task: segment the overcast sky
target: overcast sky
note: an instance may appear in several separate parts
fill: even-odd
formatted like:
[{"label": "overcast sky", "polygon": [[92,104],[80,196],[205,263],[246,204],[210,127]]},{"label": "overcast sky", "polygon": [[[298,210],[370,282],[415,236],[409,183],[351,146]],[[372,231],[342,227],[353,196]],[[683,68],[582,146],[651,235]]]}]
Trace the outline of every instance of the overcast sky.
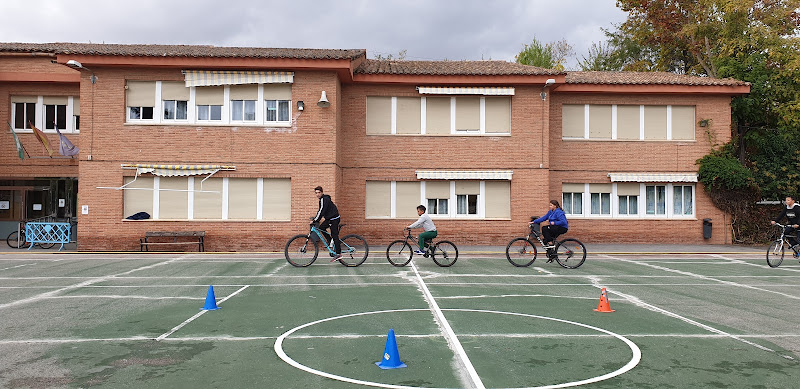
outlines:
[{"label": "overcast sky", "polygon": [[[256,46],[260,47],[366,49],[368,56],[396,54],[405,49],[407,60],[474,60],[489,59],[514,61],[514,56],[535,37],[543,43],[566,39],[574,48],[577,57],[585,56],[591,43],[606,40],[601,28],[610,28],[624,21],[626,14],[616,8],[614,0],[403,0],[231,0],[223,1],[201,0],[143,0],[122,2],[114,0],[3,0],[0,4],[0,40],[10,42],[140,43],[145,44],[208,44],[220,46]],[[575,67],[576,59],[570,59],[570,66]]]}]

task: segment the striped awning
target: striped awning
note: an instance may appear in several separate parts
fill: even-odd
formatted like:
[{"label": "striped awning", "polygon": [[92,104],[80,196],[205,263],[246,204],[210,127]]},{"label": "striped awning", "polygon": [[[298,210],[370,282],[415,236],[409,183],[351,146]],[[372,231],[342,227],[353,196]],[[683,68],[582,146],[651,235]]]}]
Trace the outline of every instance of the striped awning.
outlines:
[{"label": "striped awning", "polygon": [[698,182],[698,173],[650,173],[644,172],[642,173],[609,173],[608,176],[612,182]]},{"label": "striped awning", "polygon": [[259,71],[217,71],[195,70],[184,70],[185,80],[186,87],[231,85],[250,84],[293,83],[293,72]]},{"label": "striped awning", "polygon": [[424,180],[511,180],[513,172],[509,170],[495,171],[454,171],[432,170],[430,171],[415,171],[417,179]]},{"label": "striped awning", "polygon": [[213,174],[221,170],[236,170],[236,166],[224,165],[187,165],[155,164],[122,164],[122,169],[137,169],[137,174],[150,173],[159,176],[169,177]]},{"label": "striped awning", "polygon": [[509,96],[515,94],[515,87],[446,87],[442,86],[428,87],[419,86],[418,90],[420,94],[458,95],[498,95]]}]

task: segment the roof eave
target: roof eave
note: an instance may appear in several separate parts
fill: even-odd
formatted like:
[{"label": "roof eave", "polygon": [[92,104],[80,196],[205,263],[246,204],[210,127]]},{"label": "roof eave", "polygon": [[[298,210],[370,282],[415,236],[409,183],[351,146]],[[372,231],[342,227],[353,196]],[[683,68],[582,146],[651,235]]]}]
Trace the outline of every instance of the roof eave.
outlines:
[{"label": "roof eave", "polygon": [[615,93],[638,94],[712,94],[741,95],[750,94],[750,85],[687,85],[665,84],[563,84],[557,90],[558,93]]},{"label": "roof eave", "polygon": [[394,74],[354,74],[353,81],[357,83],[396,84],[410,84],[433,85],[439,84],[454,85],[488,85],[511,84],[523,84],[542,85],[549,79],[555,79],[557,84],[565,83],[565,74],[557,75],[416,75]]}]

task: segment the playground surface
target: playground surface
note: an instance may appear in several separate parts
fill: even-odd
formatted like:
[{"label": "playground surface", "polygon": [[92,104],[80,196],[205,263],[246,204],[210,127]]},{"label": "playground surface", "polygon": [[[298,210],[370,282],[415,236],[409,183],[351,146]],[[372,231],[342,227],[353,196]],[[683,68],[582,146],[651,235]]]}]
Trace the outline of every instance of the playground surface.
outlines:
[{"label": "playground surface", "polygon": [[[590,247],[586,263],[578,269],[565,269],[539,258],[527,269],[511,266],[499,248],[464,248],[455,266],[440,268],[429,259],[416,257],[406,268],[389,266],[381,247],[375,247],[361,267],[348,268],[322,257],[306,269],[289,266],[281,253],[99,253],[4,251],[0,258],[0,387],[8,388],[406,388],[683,388],[687,387],[794,388],[800,380],[800,314],[793,308],[800,298],[800,263],[788,258],[778,269],[766,266],[765,249],[693,250],[682,248]],[[609,312],[597,312],[603,287],[607,292]],[[404,363],[404,368],[380,369],[375,363]],[[385,362],[383,354],[394,352],[399,356]]]}]

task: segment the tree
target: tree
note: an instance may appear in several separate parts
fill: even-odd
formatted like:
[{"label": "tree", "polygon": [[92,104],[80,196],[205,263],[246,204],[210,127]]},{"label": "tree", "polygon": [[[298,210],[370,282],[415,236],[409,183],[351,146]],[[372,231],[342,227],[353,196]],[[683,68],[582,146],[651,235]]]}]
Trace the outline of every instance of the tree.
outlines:
[{"label": "tree", "polygon": [[380,54],[375,54],[374,59],[377,60],[396,60],[400,61],[405,60],[407,52],[407,49],[402,49],[404,50],[399,51],[396,58],[393,54],[384,55]]},{"label": "tree", "polygon": [[573,55],[574,51],[571,45],[565,40],[548,43],[543,43],[534,37],[530,44],[525,44],[522,50],[515,58],[516,62],[521,64],[559,70],[564,70],[566,66],[566,61],[567,57]]}]

